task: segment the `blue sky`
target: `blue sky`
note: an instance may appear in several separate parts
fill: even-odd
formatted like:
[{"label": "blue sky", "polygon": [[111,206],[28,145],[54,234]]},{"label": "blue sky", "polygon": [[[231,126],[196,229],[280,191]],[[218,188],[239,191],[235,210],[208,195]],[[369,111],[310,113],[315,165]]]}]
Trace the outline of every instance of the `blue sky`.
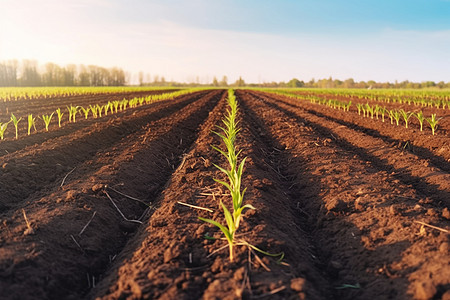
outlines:
[{"label": "blue sky", "polygon": [[168,80],[209,82],[215,77],[227,76],[230,83],[241,76],[248,82],[287,81],[294,77],[307,81],[313,78],[352,78],[356,80],[399,81],[450,81],[450,0],[373,1],[289,0],[195,0],[189,1],[169,0],[0,0],[0,61],[11,59],[35,59],[43,66],[47,61],[61,64],[92,64],[108,67],[118,66],[131,73],[133,81],[140,70],[152,76],[163,76]]}]

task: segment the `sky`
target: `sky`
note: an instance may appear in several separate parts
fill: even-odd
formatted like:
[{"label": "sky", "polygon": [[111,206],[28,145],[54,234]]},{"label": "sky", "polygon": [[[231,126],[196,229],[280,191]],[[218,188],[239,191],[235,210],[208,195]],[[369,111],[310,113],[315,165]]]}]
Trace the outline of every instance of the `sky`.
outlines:
[{"label": "sky", "polygon": [[12,59],[34,59],[41,65],[50,62],[63,66],[70,64],[98,65],[104,67],[119,67],[131,74],[131,80],[136,82],[139,71],[149,74],[151,78],[164,76],[166,80],[207,83],[227,75],[229,84],[241,76],[248,83],[288,81],[293,78],[306,81],[331,77],[342,80],[352,78],[358,81],[441,81],[450,82],[450,0],[308,0],[128,0],[0,0],[0,61]]}]

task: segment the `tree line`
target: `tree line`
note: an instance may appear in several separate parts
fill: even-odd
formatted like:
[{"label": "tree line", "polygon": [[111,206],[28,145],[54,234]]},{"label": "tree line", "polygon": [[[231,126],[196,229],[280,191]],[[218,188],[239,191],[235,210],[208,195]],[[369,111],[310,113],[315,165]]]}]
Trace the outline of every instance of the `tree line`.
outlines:
[{"label": "tree line", "polygon": [[[123,86],[130,83],[130,75],[119,68],[108,68],[92,65],[78,65],[70,64],[62,67],[54,63],[48,63],[41,67],[35,60],[24,60],[20,62],[16,60],[0,61],[0,87],[31,86]],[[324,79],[305,81],[294,78],[287,82],[246,83],[241,76],[234,82],[228,83],[228,78],[224,75],[219,81],[215,76],[211,83],[200,83],[198,76],[194,82],[183,83],[172,81],[168,81],[162,76],[155,75],[152,79],[149,75],[139,71],[138,78],[138,84],[142,86],[165,86],[182,87],[201,86],[224,87],[256,87],[289,88],[362,88],[366,89],[377,88],[404,88],[408,89],[431,88],[450,88],[450,82],[443,82],[425,81],[420,83],[407,81],[395,82],[357,81],[351,78],[344,80],[334,79],[331,77]]]},{"label": "tree line", "polygon": [[47,63],[41,68],[35,60],[24,60],[20,62],[16,60],[0,61],[0,86],[5,87],[17,87],[21,86],[25,87],[44,86],[124,86],[126,83],[126,74],[121,68],[106,68],[93,65],[76,65],[72,64],[62,67],[54,63]]}]

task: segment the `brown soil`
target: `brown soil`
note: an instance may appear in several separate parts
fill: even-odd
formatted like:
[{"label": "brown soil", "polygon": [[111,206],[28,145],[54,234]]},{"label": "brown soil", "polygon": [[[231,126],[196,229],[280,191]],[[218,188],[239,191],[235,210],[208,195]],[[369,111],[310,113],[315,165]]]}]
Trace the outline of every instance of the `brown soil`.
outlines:
[{"label": "brown soil", "polygon": [[[225,190],[212,179],[225,177],[212,164],[225,164],[224,160],[210,145],[220,145],[220,139],[210,132],[220,125],[226,108],[225,91],[205,91],[131,110],[96,120],[70,124],[59,130],[33,135],[21,140],[0,142],[0,228],[0,293],[4,299],[369,299],[443,299],[450,296],[450,269],[449,234],[416,222],[421,222],[449,230],[450,156],[448,135],[429,136],[412,129],[399,131],[382,123],[307,102],[252,91],[238,90],[240,133],[237,144],[247,158],[243,185],[248,188],[245,200],[257,209],[245,211],[239,236],[255,246],[271,253],[285,252],[283,263],[243,246],[237,247],[234,262],[229,262],[228,251],[225,241],[205,239],[205,235],[222,237],[216,228],[199,220],[198,215],[222,221],[219,199],[230,205]],[[214,210],[209,212],[180,204],[190,204]],[[32,228],[27,228],[24,212]]]}]

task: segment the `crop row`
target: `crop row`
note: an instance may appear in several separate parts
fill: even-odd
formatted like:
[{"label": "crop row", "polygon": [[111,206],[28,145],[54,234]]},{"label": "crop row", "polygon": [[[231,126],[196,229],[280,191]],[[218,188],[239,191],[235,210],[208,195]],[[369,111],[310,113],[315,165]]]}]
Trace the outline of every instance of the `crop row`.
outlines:
[{"label": "crop row", "polygon": [[[77,115],[80,115],[86,119],[90,117],[95,119],[104,116],[126,110],[128,108],[134,108],[146,104],[150,104],[158,101],[171,100],[179,96],[199,91],[201,89],[188,89],[179,91],[154,95],[150,95],[145,97],[135,97],[131,99],[126,99],[114,101],[109,101],[104,104],[91,104],[87,107],[72,105],[66,107],[69,123],[75,123]],[[62,127],[62,122],[65,112],[59,108],[52,112],[36,117],[31,114],[26,115],[28,126],[27,135],[30,135],[33,128],[36,133],[37,120],[42,120],[41,125],[45,126],[45,131],[49,131],[49,126],[56,112],[58,127]],[[9,124],[12,123],[15,129],[15,139],[19,139],[19,123],[25,116],[16,117],[12,112],[8,122],[0,123],[0,140],[3,140]]]},{"label": "crop row", "polygon": [[410,90],[392,90],[388,89],[384,90],[349,89],[348,89],[297,89],[295,92],[302,95],[312,97],[329,98],[342,97],[367,101],[390,103],[406,104],[424,107],[433,107],[439,109],[450,109],[450,91]]},{"label": "crop row", "polygon": [[[418,120],[420,131],[423,131],[423,124],[426,122],[430,127],[432,134],[434,136],[441,118],[437,118],[437,114],[431,114],[430,117],[425,117],[422,111],[415,112],[407,111],[403,109],[388,109],[384,106],[381,106],[377,104],[372,106],[368,103],[364,104],[360,103],[356,103],[356,106],[359,116],[362,112],[362,117],[369,117],[372,119],[376,118],[378,121],[380,118],[383,123],[385,122],[385,116],[390,119],[390,123],[399,126],[401,120],[407,129],[411,117],[413,116]],[[328,99],[310,95],[305,96],[290,92],[291,91],[271,91],[270,92],[293,98],[310,101],[312,103],[314,103],[328,106],[335,109],[341,109],[348,112],[352,104],[352,100],[347,102],[333,99]]]},{"label": "crop row", "polygon": [[0,101],[7,102],[7,101],[26,100],[43,98],[44,99],[56,97],[64,97],[80,95],[111,94],[116,93],[151,91],[156,91],[162,89],[166,90],[171,88],[163,87],[165,88],[145,87],[5,87],[0,89]]}]

